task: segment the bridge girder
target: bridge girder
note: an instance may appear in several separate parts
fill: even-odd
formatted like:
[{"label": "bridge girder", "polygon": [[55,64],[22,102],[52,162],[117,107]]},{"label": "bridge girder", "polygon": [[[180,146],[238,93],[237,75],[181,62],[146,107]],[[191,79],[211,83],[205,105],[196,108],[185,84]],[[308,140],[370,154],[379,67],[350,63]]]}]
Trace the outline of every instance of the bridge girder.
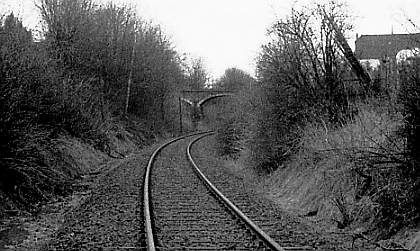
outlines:
[{"label": "bridge girder", "polygon": [[[186,90],[182,91],[183,97],[181,97],[181,101],[182,101],[187,104],[191,107],[191,112],[193,117],[197,117],[195,116],[202,117],[203,115],[203,105],[209,101],[220,97],[231,96],[235,95],[233,93],[225,90],[214,90],[208,89],[210,90]],[[194,114],[197,113],[199,114]]]},{"label": "bridge girder", "polygon": [[201,100],[196,104],[200,107],[201,107],[207,102],[213,99],[221,97],[229,96],[233,96],[233,94],[231,93],[219,93],[221,94],[212,95],[205,98]]}]

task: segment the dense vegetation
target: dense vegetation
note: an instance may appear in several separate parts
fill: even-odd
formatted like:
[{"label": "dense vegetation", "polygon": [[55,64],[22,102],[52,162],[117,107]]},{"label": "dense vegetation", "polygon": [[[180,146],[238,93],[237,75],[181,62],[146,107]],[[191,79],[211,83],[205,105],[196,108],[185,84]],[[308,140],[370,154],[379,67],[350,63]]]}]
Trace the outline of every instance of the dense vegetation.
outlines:
[{"label": "dense vegetation", "polygon": [[[415,60],[399,66],[398,80],[391,91],[379,76],[368,86],[346,80],[354,77],[329,24],[331,19],[344,34],[352,28],[343,5],[329,4],[293,11],[286,18],[276,21],[269,29],[270,42],[262,46],[257,62],[257,79],[236,68],[227,69],[224,75],[214,83],[214,87],[234,92],[236,96],[219,102],[224,108],[208,105],[207,120],[217,121],[218,133],[217,138],[219,155],[234,159],[245,156],[250,167],[261,175],[281,170],[292,162],[320,162],[322,158],[336,158],[347,174],[355,190],[354,197],[340,195],[331,198],[342,215],[341,226],[345,227],[356,221],[356,212],[366,212],[363,219],[372,223],[373,228],[384,230],[384,234],[392,234],[407,225],[419,223],[420,166],[419,148],[420,126],[420,62]],[[208,83],[208,75],[200,58],[188,63],[174,50],[170,41],[159,27],[136,16],[132,9],[111,4],[97,5],[91,0],[39,0],[38,5],[45,26],[40,38],[34,39],[32,34],[12,13],[0,20],[0,197],[3,202],[9,200],[28,208],[55,195],[69,193],[72,179],[78,175],[61,163],[57,151],[57,139],[63,135],[76,138],[110,155],[113,147],[113,137],[123,137],[125,130],[121,126],[137,121],[143,132],[175,131],[177,124],[177,92],[183,88],[194,89],[204,88]],[[321,148],[307,141],[311,133],[324,141]],[[360,127],[373,128],[372,134],[360,135]],[[381,127],[392,120],[391,127],[386,130]]]},{"label": "dense vegetation", "polygon": [[[112,4],[98,5],[90,0],[41,0],[37,2],[44,25],[44,30],[40,37],[35,40],[29,30],[23,26],[21,21],[11,13],[0,20],[0,188],[3,193],[2,201],[12,200],[23,206],[29,207],[39,201],[43,201],[56,194],[70,192],[70,181],[76,175],[59,163],[55,139],[61,135],[75,137],[110,155],[112,147],[112,137],[125,134],[123,128],[117,124],[129,124],[127,118],[138,121],[143,127],[138,129],[149,135],[154,131],[176,130],[173,115],[176,92],[190,78],[188,68],[173,48],[169,40],[159,27],[136,16],[134,10]],[[137,139],[144,140],[147,134]]]},{"label": "dense vegetation", "polygon": [[[367,221],[371,230],[379,230],[380,236],[392,234],[403,227],[419,222],[419,146],[419,61],[397,66],[400,70],[399,79],[390,87],[376,72],[371,75],[377,78],[368,86],[355,82],[344,81],[356,77],[350,73],[351,69],[343,55],[329,20],[333,20],[344,34],[352,28],[344,6],[337,4],[327,4],[292,11],[290,15],[274,23],[269,30],[270,42],[263,45],[257,63],[257,81],[250,86],[237,89],[238,98],[229,103],[226,110],[230,113],[220,120],[218,142],[219,154],[237,159],[239,155],[243,155],[249,166],[261,174],[266,173],[281,172],[282,168],[297,163],[306,165],[316,173],[317,163],[324,163],[332,171],[345,171],[346,175],[341,175],[339,179],[349,178],[344,183],[356,188],[353,195],[348,192],[354,188],[344,188],[329,198],[341,214],[339,227],[345,227],[355,222]],[[308,142],[310,133],[318,136]],[[371,132],[362,135],[368,128],[372,128]],[[395,94],[396,82],[399,94]],[[229,77],[223,75],[222,80]]]}]

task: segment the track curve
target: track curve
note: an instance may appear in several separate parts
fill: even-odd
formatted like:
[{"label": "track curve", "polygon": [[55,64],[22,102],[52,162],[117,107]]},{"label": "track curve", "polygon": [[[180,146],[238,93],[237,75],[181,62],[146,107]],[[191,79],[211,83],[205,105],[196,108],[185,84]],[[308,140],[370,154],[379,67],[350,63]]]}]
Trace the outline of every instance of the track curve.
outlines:
[{"label": "track curve", "polygon": [[[147,250],[153,251],[158,249],[163,250],[173,249],[228,250],[232,249],[251,250],[259,250],[266,249],[279,250],[285,250],[264,232],[243,213],[206,178],[195,163],[191,155],[191,149],[195,142],[207,136],[214,134],[214,132],[200,132],[176,138],[160,146],[152,155],[147,166],[144,182],[144,210]],[[164,160],[160,160],[160,170],[154,170],[156,176],[152,182],[152,168],[158,156],[166,147],[173,148],[174,153],[179,153],[179,147],[171,146],[177,142],[195,136],[199,136],[187,143],[186,152],[188,161],[182,160],[180,155],[174,154],[169,159],[170,164]],[[154,203],[150,201],[153,196]]]},{"label": "track curve", "polygon": [[150,158],[146,169],[143,188],[143,206],[146,235],[147,250],[152,251],[156,250],[154,241],[151,215],[150,196],[150,175],[152,167],[157,155],[167,146],[175,142],[191,136],[198,135],[202,134],[207,132],[200,132],[196,133],[185,135],[178,137],[167,142],[162,145],[155,150]]},{"label": "track curve", "polygon": [[194,144],[198,141],[203,138],[214,134],[214,132],[209,132],[197,138],[190,142],[187,148],[187,155],[189,160],[197,174],[209,188],[213,192],[226,204],[226,206],[230,208],[237,216],[239,218],[255,233],[265,242],[265,244],[273,250],[280,251],[284,251],[284,249],[277,243],[267,234],[260,228],[250,219],[239,209],[224,195],[210,182],[199,168],[192,157],[191,153],[191,149]]}]

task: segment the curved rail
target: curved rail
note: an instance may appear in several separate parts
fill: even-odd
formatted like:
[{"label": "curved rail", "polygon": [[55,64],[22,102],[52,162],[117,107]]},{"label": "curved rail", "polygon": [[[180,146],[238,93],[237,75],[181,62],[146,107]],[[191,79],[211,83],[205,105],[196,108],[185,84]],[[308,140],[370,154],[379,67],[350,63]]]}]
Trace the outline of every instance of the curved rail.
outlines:
[{"label": "curved rail", "polygon": [[196,164],[193,159],[191,153],[191,149],[192,145],[198,141],[203,138],[214,134],[214,132],[208,132],[199,137],[198,137],[189,143],[186,151],[188,158],[194,169],[200,178],[212,192],[214,192],[225,204],[227,206],[244,222],[247,226],[263,240],[265,244],[273,250],[280,251],[284,251],[284,249],[259,227],[242,212],[229,200],[209,181],[201,171]]},{"label": "curved rail", "polygon": [[149,190],[150,192],[150,177],[151,169],[156,157],[162,149],[171,144],[175,142],[183,139],[189,137],[197,135],[209,133],[210,132],[197,132],[199,133],[194,133],[186,135],[181,136],[173,139],[158,147],[153,153],[149,160],[148,164],[146,168],[145,179],[144,177],[143,195],[145,224],[147,239],[146,237],[147,249],[149,251],[154,251],[156,250],[154,242],[152,223],[151,216]]}]

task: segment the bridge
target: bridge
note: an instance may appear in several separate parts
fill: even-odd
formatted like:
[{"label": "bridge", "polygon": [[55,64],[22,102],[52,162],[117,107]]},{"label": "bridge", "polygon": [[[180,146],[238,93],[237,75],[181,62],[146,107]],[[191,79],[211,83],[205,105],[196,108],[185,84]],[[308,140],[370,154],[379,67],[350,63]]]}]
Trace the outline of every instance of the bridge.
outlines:
[{"label": "bridge", "polygon": [[181,90],[181,96],[179,100],[181,104],[187,105],[191,110],[191,115],[193,119],[199,119],[203,117],[203,108],[206,103],[214,99],[227,96],[231,96],[234,94],[230,91],[217,89],[204,89],[200,90]]}]

